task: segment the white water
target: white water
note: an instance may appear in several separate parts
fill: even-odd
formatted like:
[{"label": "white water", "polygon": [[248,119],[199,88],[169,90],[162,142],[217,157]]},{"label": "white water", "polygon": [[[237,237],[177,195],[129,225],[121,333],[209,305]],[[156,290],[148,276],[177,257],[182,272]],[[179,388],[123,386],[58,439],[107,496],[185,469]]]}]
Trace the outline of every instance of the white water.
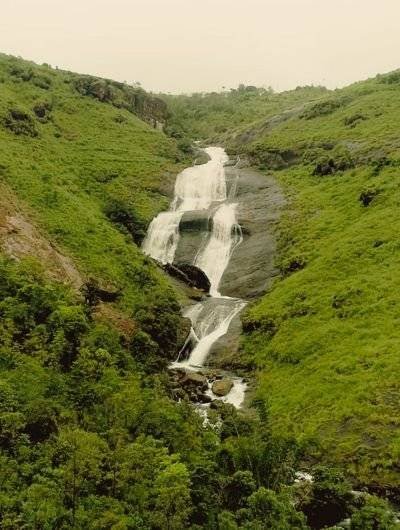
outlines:
[{"label": "white water", "polygon": [[161,213],[153,219],[150,225],[145,239],[143,242],[142,248],[143,252],[164,264],[172,262],[174,258],[179,239],[179,226],[183,212],[175,211]]},{"label": "white water", "polygon": [[[211,286],[210,293],[212,297],[187,309],[185,315],[192,320],[192,331],[179,355],[186,350],[189,343],[196,344],[187,360],[174,362],[172,366],[177,366],[195,370],[203,366],[212,347],[218,339],[226,334],[233,319],[247,304],[241,300],[221,296],[218,290],[222,278],[235,248],[242,240],[241,229],[237,222],[236,211],[238,205],[227,201],[232,197],[232,189],[228,200],[227,186],[224,165],[229,159],[222,148],[210,147],[204,150],[211,159],[205,164],[188,168],[177,175],[174,198],[169,211],[159,214],[151,223],[142,247],[144,252],[164,264],[173,262],[179,241],[179,225],[185,211],[204,210],[217,206],[213,216],[213,226],[211,235],[203,248],[199,252],[193,263],[205,272],[210,280]],[[243,402],[246,385],[240,378],[233,378],[234,386],[228,395],[220,399],[239,408]],[[208,394],[215,398],[210,387]]]},{"label": "white water", "polygon": [[207,209],[214,203],[226,200],[227,194],[224,165],[228,158],[224,150],[218,147],[210,147],[204,150],[209,155],[210,159],[206,164],[187,168],[178,175],[176,180],[174,197],[169,211],[160,213],[151,223],[142,246],[143,252],[164,264],[173,262],[179,239],[179,225],[184,213],[190,211]]},{"label": "white water", "polygon": [[201,302],[191,307],[189,311],[185,312],[185,316],[191,319],[193,328],[193,336],[197,338],[197,343],[187,360],[175,363],[174,366],[187,367],[193,369],[197,369],[203,366],[206,360],[212,346],[217,340],[226,334],[233,319],[244,307],[246,303],[240,299],[226,298],[220,298],[210,307],[205,306]]},{"label": "white water", "polygon": [[213,217],[213,227],[211,237],[204,249],[198,256],[195,261],[195,265],[204,271],[207,275],[211,284],[210,294],[213,296],[219,296],[218,288],[223,274],[229,263],[230,258],[234,249],[242,240],[242,234],[241,229],[237,222],[236,212],[237,204],[223,203],[218,209]]}]

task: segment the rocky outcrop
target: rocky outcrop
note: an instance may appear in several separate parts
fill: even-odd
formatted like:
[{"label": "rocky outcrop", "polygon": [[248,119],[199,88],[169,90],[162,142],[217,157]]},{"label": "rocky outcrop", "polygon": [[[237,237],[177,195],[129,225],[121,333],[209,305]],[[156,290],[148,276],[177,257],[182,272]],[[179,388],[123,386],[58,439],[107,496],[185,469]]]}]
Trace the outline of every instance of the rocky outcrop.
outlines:
[{"label": "rocky outcrop", "polygon": [[118,108],[123,108],[135,114],[143,120],[147,122],[155,128],[162,129],[168,115],[167,105],[163,100],[148,93],[139,86],[131,86],[127,84],[110,80],[87,75],[79,76],[75,75],[72,80],[72,84],[79,94],[92,97],[103,103],[108,103]]},{"label": "rocky outcrop", "polygon": [[234,168],[225,169],[232,180],[235,175],[237,179],[235,200],[238,204],[238,221],[242,228],[243,242],[235,249],[221,282],[220,291],[225,295],[249,299],[258,297],[265,293],[277,272],[274,263],[276,244],[275,227],[280,214],[280,210],[284,203],[284,198],[282,192],[275,179],[270,175],[265,175],[252,169],[246,168],[238,170]]}]

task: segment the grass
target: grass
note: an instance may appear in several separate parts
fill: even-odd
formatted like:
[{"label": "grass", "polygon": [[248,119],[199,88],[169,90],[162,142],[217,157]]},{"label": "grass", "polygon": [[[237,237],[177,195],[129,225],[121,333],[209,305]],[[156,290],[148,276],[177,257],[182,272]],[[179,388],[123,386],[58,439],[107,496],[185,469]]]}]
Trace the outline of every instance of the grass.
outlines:
[{"label": "grass", "polygon": [[[168,205],[167,191],[183,161],[175,142],[137,117],[130,108],[118,108],[93,97],[81,95],[75,88],[76,75],[27,62],[0,54],[0,179],[14,191],[34,220],[54,243],[73,259],[84,276],[93,276],[105,284],[121,288],[123,292],[122,306],[131,312],[142,305],[148,295],[144,285],[150,290],[170,290],[168,283],[140,252],[132,240],[135,234],[123,233],[108,219],[105,213],[109,204],[117,199],[136,221],[141,232],[156,213]],[[21,112],[27,119],[11,121],[18,127],[16,131],[6,125],[11,112]],[[20,125],[26,123],[33,127],[33,134],[18,134]],[[45,117],[38,117],[33,110],[38,106],[45,109]]]},{"label": "grass", "polygon": [[[289,199],[279,225],[279,254],[277,259],[282,275],[263,298],[249,307],[244,316],[243,350],[258,369],[258,396],[268,401],[273,429],[280,434],[293,433],[304,446],[306,462],[326,461],[343,467],[356,482],[394,490],[400,486],[399,464],[400,424],[398,413],[400,401],[400,346],[399,307],[400,275],[399,211],[400,199],[400,158],[398,128],[400,117],[400,77],[396,72],[334,91],[309,88],[281,94],[252,93],[240,101],[238,93],[184,97],[176,108],[192,107],[190,112],[180,111],[187,131],[196,137],[225,143],[232,153],[238,153],[265,172],[273,172]],[[232,115],[224,117],[223,130],[217,131],[214,121],[220,114],[210,117],[206,109],[211,100],[236,107]],[[366,207],[360,199],[366,196],[371,199]],[[200,120],[193,126],[191,117],[198,115]]]}]

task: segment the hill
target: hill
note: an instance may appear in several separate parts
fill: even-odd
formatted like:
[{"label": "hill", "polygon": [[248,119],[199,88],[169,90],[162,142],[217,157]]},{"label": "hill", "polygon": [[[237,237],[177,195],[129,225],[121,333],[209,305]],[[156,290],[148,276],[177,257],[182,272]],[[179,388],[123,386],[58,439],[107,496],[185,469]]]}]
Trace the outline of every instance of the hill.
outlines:
[{"label": "hill", "polygon": [[[263,171],[274,174],[290,200],[279,225],[279,266],[281,274],[269,293],[250,307],[244,317],[243,350],[259,372],[259,396],[268,401],[271,420],[277,433],[293,433],[304,446],[308,461],[321,460],[342,466],[356,482],[395,492],[399,486],[398,457],[400,426],[397,413],[400,391],[398,380],[400,336],[398,326],[399,251],[397,242],[400,225],[398,210],[400,198],[400,158],[398,128],[400,117],[400,73],[394,72],[338,90],[300,89],[282,94],[258,93],[253,90],[192,98],[192,108],[186,96],[177,104],[187,131],[195,137],[216,139]],[[229,130],[217,131],[207,109],[210,102],[235,109],[227,118]],[[200,120],[194,126],[191,116]]]}]

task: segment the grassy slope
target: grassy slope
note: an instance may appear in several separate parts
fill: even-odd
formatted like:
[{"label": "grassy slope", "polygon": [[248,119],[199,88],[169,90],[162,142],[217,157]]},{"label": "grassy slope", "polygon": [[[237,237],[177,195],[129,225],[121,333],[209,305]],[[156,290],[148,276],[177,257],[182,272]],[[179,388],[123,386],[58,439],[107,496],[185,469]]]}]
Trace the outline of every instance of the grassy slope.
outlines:
[{"label": "grassy slope", "polygon": [[[120,233],[104,214],[105,206],[115,198],[124,203],[143,227],[161,209],[169,203],[165,192],[179,167],[180,155],[173,140],[148,125],[130,112],[79,94],[72,85],[77,76],[67,72],[57,71],[0,54],[0,176],[16,193],[39,225],[62,250],[73,258],[83,274],[93,276],[106,284],[112,284],[123,289],[124,296],[122,305],[130,311],[145,302],[148,294],[143,291],[143,285],[168,291],[167,283],[140,253],[129,235]],[[3,125],[9,109],[24,109],[32,118],[39,136],[16,135]],[[35,105],[44,102],[51,103],[50,119],[44,124],[37,119],[32,110]],[[11,73],[13,68],[33,71],[34,77],[28,82]],[[43,77],[51,80],[48,88],[37,87],[34,81]]]},{"label": "grassy slope", "polygon": [[212,141],[221,141],[225,135],[229,138],[235,128],[246,127],[260,119],[264,120],[288,109],[299,109],[306,103],[316,100],[328,93],[327,89],[320,87],[304,87],[296,90],[277,94],[261,89],[252,90],[238,89],[222,93],[198,94],[191,96],[164,96],[172,112],[172,116],[169,125],[171,131],[176,133],[178,137],[182,132],[196,139],[202,139],[206,138]]},{"label": "grassy slope", "polygon": [[[283,270],[296,260],[306,264],[303,269],[281,277],[266,296],[250,308],[244,318],[247,331],[243,340],[243,348],[256,361],[260,376],[259,394],[268,400],[275,429],[280,432],[294,432],[306,445],[308,454],[341,464],[362,483],[399,486],[398,460],[400,447],[400,422],[398,416],[400,389],[398,378],[400,367],[400,343],[398,294],[400,285],[398,234],[400,230],[399,210],[400,196],[398,125],[400,121],[400,83],[383,83],[381,78],[357,84],[340,91],[321,94],[322,109],[308,103],[303,118],[299,112],[288,120],[265,127],[265,119],[237,126],[225,139],[232,150],[247,154],[253,162],[269,170],[267,153],[291,151],[297,156],[294,164],[274,172],[290,199],[280,225],[280,259]],[[319,157],[337,157],[338,145],[352,161],[355,167],[326,176],[312,176]],[[361,192],[371,189],[380,192],[367,208],[359,200]],[[282,100],[286,110],[290,109],[291,96],[287,93]],[[203,125],[208,137],[212,137],[216,129]]]}]

